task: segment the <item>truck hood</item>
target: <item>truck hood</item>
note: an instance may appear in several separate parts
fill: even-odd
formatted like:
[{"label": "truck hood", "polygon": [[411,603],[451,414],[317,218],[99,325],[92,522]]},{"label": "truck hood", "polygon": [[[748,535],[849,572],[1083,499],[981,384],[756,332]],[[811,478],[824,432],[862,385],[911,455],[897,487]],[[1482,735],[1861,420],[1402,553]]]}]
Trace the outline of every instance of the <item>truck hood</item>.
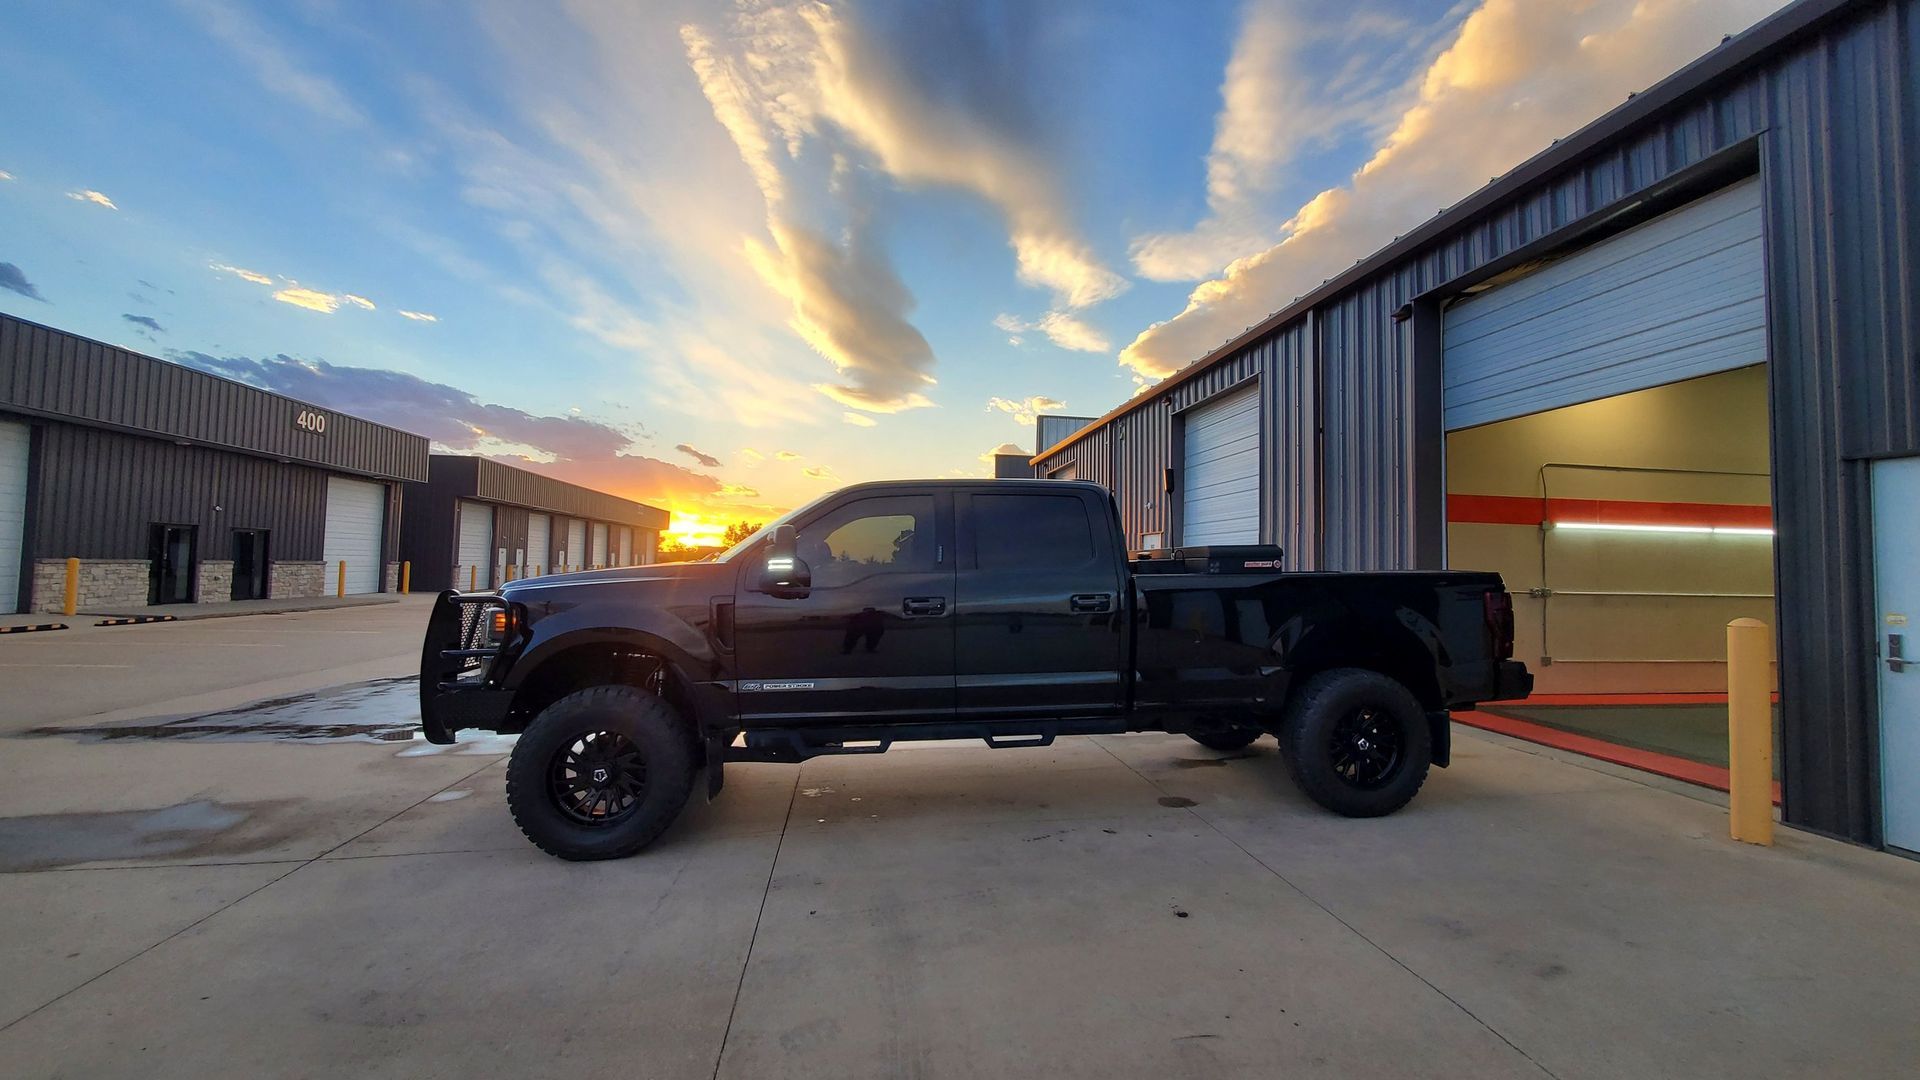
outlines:
[{"label": "truck hood", "polygon": [[552,591],[566,591],[578,586],[625,583],[634,584],[645,582],[682,583],[730,581],[737,568],[736,564],[711,562],[686,562],[624,567],[527,578],[508,583],[499,591],[508,598],[524,601]]}]

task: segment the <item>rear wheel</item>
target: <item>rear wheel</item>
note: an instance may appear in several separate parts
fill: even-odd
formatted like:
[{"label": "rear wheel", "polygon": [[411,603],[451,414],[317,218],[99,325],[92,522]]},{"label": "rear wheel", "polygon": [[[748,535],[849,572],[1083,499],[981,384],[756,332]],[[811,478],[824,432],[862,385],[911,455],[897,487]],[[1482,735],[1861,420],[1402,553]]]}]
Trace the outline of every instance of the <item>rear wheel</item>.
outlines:
[{"label": "rear wheel", "polygon": [[1229,752],[1245,748],[1258,739],[1262,733],[1257,727],[1222,731],[1192,732],[1187,733],[1190,739],[1209,749],[1222,752]]},{"label": "rear wheel", "polygon": [[660,835],[677,817],[690,793],[696,763],[679,716],[661,697],[630,686],[600,686],[569,694],[540,712],[521,735],[507,766],[507,798],[513,817],[524,834],[543,851],[567,860],[611,859],[635,854]]},{"label": "rear wheel", "polygon": [[1431,733],[1422,708],[1407,687],[1384,675],[1361,669],[1339,669],[1314,676],[1290,698],[1282,738],[1289,767],[1304,792],[1321,806],[1348,817],[1377,817],[1397,811],[1414,797],[1426,779],[1431,757]]}]

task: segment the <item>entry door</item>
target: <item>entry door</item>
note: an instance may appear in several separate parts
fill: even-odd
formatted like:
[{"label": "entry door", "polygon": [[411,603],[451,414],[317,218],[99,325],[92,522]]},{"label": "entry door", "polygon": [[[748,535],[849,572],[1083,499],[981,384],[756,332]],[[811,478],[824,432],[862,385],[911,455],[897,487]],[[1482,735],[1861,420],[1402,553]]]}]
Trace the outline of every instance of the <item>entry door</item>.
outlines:
[{"label": "entry door", "polygon": [[150,526],[150,575],[149,604],[191,603],[195,560],[193,527],[157,523]]},{"label": "entry door", "polygon": [[233,568],[230,596],[235,601],[267,598],[267,533],[263,530],[234,530],[232,537]]},{"label": "entry door", "polygon": [[0,613],[13,613],[20,607],[18,594],[25,529],[30,430],[27,424],[0,421]]},{"label": "entry door", "polygon": [[739,681],[738,702],[745,726],[826,725],[888,719],[929,722],[951,718],[954,699],[954,576],[947,496],[921,495],[856,497],[824,508],[798,528],[798,556],[809,566],[813,587],[803,597],[776,597],[755,590],[764,544],[744,554],[736,602],[736,647]]},{"label": "entry door", "polygon": [[1920,457],[1875,462],[1873,466],[1873,505],[1879,682],[1884,833],[1887,844],[1920,854],[1920,634],[1920,526]]}]

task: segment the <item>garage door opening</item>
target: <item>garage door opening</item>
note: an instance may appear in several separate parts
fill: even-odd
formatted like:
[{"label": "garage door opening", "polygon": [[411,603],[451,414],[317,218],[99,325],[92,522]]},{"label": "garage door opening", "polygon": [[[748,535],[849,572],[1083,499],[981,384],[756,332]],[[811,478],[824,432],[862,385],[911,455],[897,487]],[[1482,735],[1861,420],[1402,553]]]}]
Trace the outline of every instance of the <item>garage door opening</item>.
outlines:
[{"label": "garage door opening", "polygon": [[1443,334],[1448,564],[1454,568],[1498,570],[1515,596],[1517,654],[1536,674],[1536,696],[1523,704],[1493,704],[1483,710],[1487,726],[1723,787],[1727,757],[1725,626],[1739,616],[1775,624],[1763,231],[1758,184],[1747,180],[1607,239],[1517,274],[1447,306]]},{"label": "garage door opening", "polygon": [[1536,696],[1524,704],[1494,704],[1483,710],[1493,716],[1704,767],[1704,772],[1637,758],[1627,762],[1711,785],[1723,780],[1727,752],[1725,626],[1742,616],[1775,623],[1766,368],[1759,365],[1458,431],[1447,435],[1448,561],[1455,568],[1498,570],[1516,598],[1516,653],[1536,674]]}]

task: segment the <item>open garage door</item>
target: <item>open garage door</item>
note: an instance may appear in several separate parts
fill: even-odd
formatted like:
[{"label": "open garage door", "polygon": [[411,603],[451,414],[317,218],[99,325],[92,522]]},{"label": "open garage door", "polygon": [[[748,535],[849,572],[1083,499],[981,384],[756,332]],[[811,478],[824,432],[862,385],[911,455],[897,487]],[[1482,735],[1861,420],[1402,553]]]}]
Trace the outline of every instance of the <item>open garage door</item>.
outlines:
[{"label": "open garage door", "polygon": [[551,571],[550,559],[551,529],[551,516],[535,513],[528,517],[526,559],[528,573],[546,573]]},{"label": "open garage door", "polygon": [[1257,544],[1259,536],[1259,399],[1257,386],[1250,386],[1189,410],[1184,417],[1180,545]]},{"label": "open garage door", "polygon": [[458,504],[459,531],[454,586],[459,589],[485,589],[493,586],[494,510],[493,505],[461,499]]},{"label": "open garage door", "polygon": [[0,613],[13,613],[20,609],[19,585],[24,546],[30,430],[26,424],[0,421]]},{"label": "open garage door", "polygon": [[383,484],[331,476],[328,482],[323,548],[327,585],[335,585],[340,563],[345,562],[345,590],[349,595],[380,592],[383,552],[382,536],[388,488]]},{"label": "open garage door", "polygon": [[1553,263],[1533,273],[1448,307],[1444,320],[1445,423],[1450,431],[1751,365],[1766,358],[1762,220],[1758,181],[1746,181]]}]

